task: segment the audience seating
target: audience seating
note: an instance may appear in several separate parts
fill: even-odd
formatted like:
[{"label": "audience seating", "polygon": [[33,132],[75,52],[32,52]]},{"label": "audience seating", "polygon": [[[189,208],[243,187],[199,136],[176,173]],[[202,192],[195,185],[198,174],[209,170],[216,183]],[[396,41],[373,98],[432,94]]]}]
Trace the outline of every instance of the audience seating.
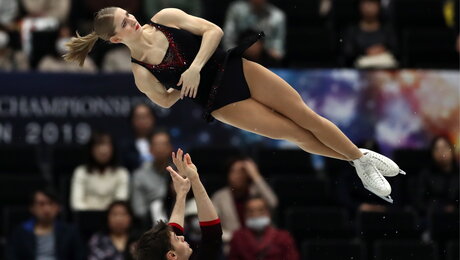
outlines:
[{"label": "audience seating", "polygon": [[304,151],[299,149],[260,149],[255,158],[263,176],[269,176],[277,174],[281,175],[292,174],[300,174],[300,175],[312,173],[313,169],[311,163],[310,155]]},{"label": "audience seating", "polygon": [[[459,254],[459,240],[452,240],[454,241],[449,241],[447,244],[447,255],[446,260],[456,260],[460,259]],[[457,230],[458,232],[458,229]]]},{"label": "audience seating", "polygon": [[444,68],[459,69],[459,56],[455,49],[456,39],[457,36],[450,29],[430,28],[420,27],[415,29],[407,29],[403,31],[402,38],[403,55],[402,60],[404,67],[419,68]]},{"label": "audience seating", "polygon": [[106,226],[105,212],[101,211],[76,211],[73,215],[74,221],[80,232],[81,238],[82,236],[83,241],[88,242],[91,237],[94,233],[102,230]]},{"label": "audience seating", "polygon": [[52,156],[52,160],[54,167],[53,171],[55,176],[56,177],[60,175],[68,175],[72,174],[75,168],[79,165],[86,163],[87,159],[86,157],[87,155],[86,147],[82,146],[58,146],[53,149]]},{"label": "audience seating", "polygon": [[31,216],[29,206],[8,206],[3,209],[2,216],[2,225],[3,233],[5,237],[9,237],[16,228],[23,222],[27,220],[32,217]]},{"label": "audience seating", "polygon": [[439,258],[437,252],[438,248],[436,243],[424,244],[420,241],[402,240],[383,240],[375,242],[374,246],[375,254],[375,260],[438,260]]},{"label": "audience seating", "polygon": [[366,240],[383,239],[414,239],[420,236],[417,230],[417,218],[415,212],[406,210],[390,210],[384,213],[376,212],[358,212],[356,222],[357,234]]},{"label": "audience seating", "polygon": [[0,148],[0,173],[15,174],[38,174],[40,171],[38,160],[38,150],[31,146],[4,146]]},{"label": "audience seating", "polygon": [[302,255],[301,259],[306,260],[351,260],[349,259],[358,260],[366,260],[366,249],[365,245],[361,241],[353,240],[326,240],[324,241],[307,241],[303,242],[301,249]]},{"label": "audience seating", "polygon": [[229,148],[203,147],[192,149],[189,151],[193,158],[194,163],[199,166],[200,174],[207,175],[213,174],[221,176],[226,174],[225,170],[226,164],[232,157],[238,156],[242,153],[237,149]]},{"label": "audience seating", "polygon": [[444,241],[454,239],[459,240],[459,223],[460,219],[458,211],[450,213],[438,212],[431,212],[428,217],[428,226],[432,239]]},{"label": "audience seating", "polygon": [[334,239],[349,238],[353,236],[353,234],[346,210],[342,208],[334,208],[330,207],[326,208],[310,208],[301,207],[297,208],[290,208],[285,211],[285,226],[299,242],[304,239]]}]

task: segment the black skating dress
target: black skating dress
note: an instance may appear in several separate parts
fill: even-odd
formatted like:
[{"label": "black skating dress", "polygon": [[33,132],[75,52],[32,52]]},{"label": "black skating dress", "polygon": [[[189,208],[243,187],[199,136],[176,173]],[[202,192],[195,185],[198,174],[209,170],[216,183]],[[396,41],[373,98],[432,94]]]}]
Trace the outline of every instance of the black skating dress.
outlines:
[{"label": "black skating dress", "polygon": [[[211,112],[229,104],[250,98],[250,92],[244,76],[242,64],[242,53],[254,43],[265,35],[261,31],[260,33],[248,38],[240,45],[227,51],[217,48],[200,72],[200,82],[196,98],[191,100],[203,107],[204,111],[203,116],[207,122],[214,121]],[[202,37],[193,34],[185,30],[170,27],[156,23],[150,21],[150,25],[161,31],[166,37],[170,44],[161,64],[153,65],[131,58],[131,61],[144,67],[150,71],[162,84],[166,89],[173,88],[181,91],[181,86],[177,86],[182,73],[188,69],[200,49]]]}]

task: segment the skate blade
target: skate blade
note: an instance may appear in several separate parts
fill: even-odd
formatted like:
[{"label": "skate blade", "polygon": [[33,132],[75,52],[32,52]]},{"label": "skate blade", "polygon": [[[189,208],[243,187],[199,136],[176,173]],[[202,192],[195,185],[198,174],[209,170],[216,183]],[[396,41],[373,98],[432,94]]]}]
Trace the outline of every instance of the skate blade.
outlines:
[{"label": "skate blade", "polygon": [[400,169],[399,172],[399,174],[406,175],[406,172]]},{"label": "skate blade", "polygon": [[369,188],[368,187],[367,185],[364,185],[365,190],[366,189],[375,195],[388,202],[392,204],[393,204],[393,200],[390,195],[385,196],[381,196],[377,194]]}]

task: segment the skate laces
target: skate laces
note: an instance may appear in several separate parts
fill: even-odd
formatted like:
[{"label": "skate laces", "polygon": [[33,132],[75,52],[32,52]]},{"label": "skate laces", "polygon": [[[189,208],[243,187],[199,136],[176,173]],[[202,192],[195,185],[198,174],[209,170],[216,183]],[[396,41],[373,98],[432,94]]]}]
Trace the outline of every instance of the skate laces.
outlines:
[{"label": "skate laces", "polygon": [[[380,182],[380,184],[384,184],[385,183],[384,178],[375,165],[371,162],[370,162],[369,158],[366,158],[365,162],[363,162],[363,168],[365,168],[365,170],[364,174],[365,178],[375,183],[378,182]],[[373,171],[369,171],[369,167],[373,169]],[[369,156],[369,154],[365,154],[364,156]]]}]

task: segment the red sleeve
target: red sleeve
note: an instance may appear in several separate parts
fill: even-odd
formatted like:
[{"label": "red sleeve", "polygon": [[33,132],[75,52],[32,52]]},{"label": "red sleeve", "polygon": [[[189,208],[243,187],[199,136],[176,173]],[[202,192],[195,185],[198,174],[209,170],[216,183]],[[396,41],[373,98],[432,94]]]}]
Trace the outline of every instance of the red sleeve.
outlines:
[{"label": "red sleeve", "polygon": [[285,260],[299,260],[300,258],[299,253],[296,246],[295,242],[290,234],[286,231],[285,233],[284,231],[283,239],[280,241],[284,241],[283,245],[285,248],[284,247],[285,252],[285,256],[286,256]]},{"label": "red sleeve", "polygon": [[173,231],[176,235],[182,236],[184,233],[184,228],[180,225],[176,223],[171,223],[173,222],[167,224],[172,227]]}]

